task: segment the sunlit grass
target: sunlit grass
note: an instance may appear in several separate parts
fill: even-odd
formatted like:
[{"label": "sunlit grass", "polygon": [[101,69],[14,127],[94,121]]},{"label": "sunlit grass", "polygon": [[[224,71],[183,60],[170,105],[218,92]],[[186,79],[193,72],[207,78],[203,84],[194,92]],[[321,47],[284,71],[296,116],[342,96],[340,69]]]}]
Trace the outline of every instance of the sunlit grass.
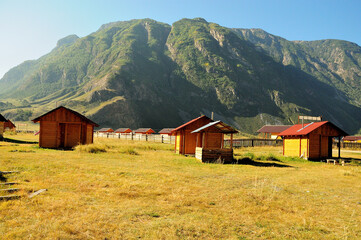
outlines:
[{"label": "sunlit grass", "polygon": [[[22,190],[19,194],[26,195],[30,192],[45,188],[47,191],[31,199],[24,197],[19,200],[0,202],[0,235],[4,239],[132,239],[138,238],[153,239],[359,239],[361,235],[361,168],[357,166],[342,166],[281,157],[282,148],[247,148],[235,150],[235,157],[241,161],[247,157],[253,161],[236,164],[223,165],[219,164],[203,164],[194,158],[177,155],[173,153],[174,146],[167,144],[95,138],[95,143],[87,146],[79,146],[73,151],[64,151],[38,148],[36,144],[18,144],[7,142],[0,142],[0,170],[20,170],[18,174],[6,175],[7,180],[19,182]],[[92,147],[106,151],[91,151]],[[26,140],[33,136],[24,136]]]}]

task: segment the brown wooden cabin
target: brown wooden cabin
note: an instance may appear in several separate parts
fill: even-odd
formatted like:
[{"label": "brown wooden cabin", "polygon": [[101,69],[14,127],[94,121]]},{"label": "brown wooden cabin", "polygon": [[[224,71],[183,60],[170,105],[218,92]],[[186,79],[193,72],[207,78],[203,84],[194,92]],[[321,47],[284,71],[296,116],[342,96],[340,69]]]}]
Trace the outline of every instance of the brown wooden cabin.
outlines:
[{"label": "brown wooden cabin", "polygon": [[212,119],[204,115],[201,116],[190,121],[172,130],[171,133],[176,136],[175,143],[175,152],[178,154],[184,154],[182,155],[189,154],[194,155],[197,143],[197,136],[196,134],[192,134],[191,132],[213,121]]},{"label": "brown wooden cabin", "polygon": [[[203,162],[213,162],[220,161],[223,163],[232,163],[233,159],[233,142],[232,144],[233,137],[233,133],[237,133],[238,131],[230,126],[220,121],[214,121],[216,122],[211,122],[191,132],[191,133],[196,135],[196,144],[195,157]],[[231,141],[230,148],[224,148],[224,134],[231,134]]]},{"label": "brown wooden cabin", "polygon": [[46,148],[71,148],[79,144],[88,144],[93,143],[93,133],[94,127],[98,127],[99,125],[93,122],[84,116],[75,111],[62,106],[59,107],[32,120],[35,123],[40,122],[39,146]]},{"label": "brown wooden cabin", "polygon": [[256,131],[258,132],[260,137],[268,139],[277,139],[278,135],[282,132],[291,127],[291,125],[266,125],[264,126],[258,130]]},{"label": "brown wooden cabin", "polygon": [[117,130],[116,128],[115,133],[122,134],[128,134],[132,133],[132,130],[129,128],[120,128],[118,129]]},{"label": "brown wooden cabin", "polygon": [[8,119],[5,123],[4,128],[5,130],[9,130],[14,131],[16,130],[16,126],[15,125],[12,121]]},{"label": "brown wooden cabin", "polygon": [[0,139],[4,138],[3,137],[3,134],[5,130],[5,124],[7,120],[0,114]]},{"label": "brown wooden cabin", "polygon": [[164,128],[158,132],[159,134],[164,135],[170,135],[168,136],[172,135],[171,131],[175,129],[173,128]]},{"label": "brown wooden cabin", "polygon": [[135,135],[136,134],[144,134],[146,135],[155,133],[156,132],[152,129],[150,128],[140,128],[136,130],[134,130]]},{"label": "brown wooden cabin", "polygon": [[115,131],[111,128],[102,128],[97,131],[100,133],[112,133]]},{"label": "brown wooden cabin", "polygon": [[[342,136],[346,136],[348,134],[330,122],[326,121],[320,122],[314,122],[307,124],[297,124],[278,134],[283,138],[283,155],[287,156],[291,156],[302,157],[306,159],[318,160],[321,159],[332,158],[332,139],[337,136],[340,141]],[[340,157],[340,144],[339,146],[338,157]]]}]

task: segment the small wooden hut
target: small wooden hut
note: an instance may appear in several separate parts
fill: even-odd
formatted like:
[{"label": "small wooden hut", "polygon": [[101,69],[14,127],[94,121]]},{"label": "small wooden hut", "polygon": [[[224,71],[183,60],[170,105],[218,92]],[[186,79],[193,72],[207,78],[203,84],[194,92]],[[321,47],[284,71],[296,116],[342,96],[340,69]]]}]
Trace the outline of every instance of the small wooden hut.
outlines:
[{"label": "small wooden hut", "polygon": [[291,127],[291,125],[265,125],[257,131],[261,137],[268,139],[277,139],[278,135],[285,130]]},{"label": "small wooden hut", "polygon": [[122,135],[127,135],[132,133],[132,130],[129,128],[118,128],[120,129],[116,129],[115,132],[116,133]]},{"label": "small wooden hut", "polygon": [[196,134],[192,134],[191,132],[213,121],[212,119],[204,115],[201,116],[190,121],[172,130],[171,133],[176,136],[175,143],[175,151],[176,153],[185,155],[188,154],[194,155],[197,143],[197,136]]},{"label": "small wooden hut", "polygon": [[175,129],[173,128],[164,128],[158,132],[159,134],[168,136],[172,135],[171,131]]},{"label": "small wooden hut", "polygon": [[5,124],[7,120],[0,114],[0,136],[1,140],[3,138],[3,134],[5,130]]},{"label": "small wooden hut", "polygon": [[134,133],[137,135],[145,135],[154,134],[155,132],[153,129],[149,128],[140,128],[135,130],[134,129]]},{"label": "small wooden hut", "polygon": [[[216,122],[211,122],[191,132],[191,133],[196,135],[196,142],[195,157],[203,162],[213,162],[220,161],[224,163],[231,163],[233,160],[233,144],[232,142],[233,138],[233,134],[238,132],[237,130],[230,126],[220,121],[214,121]],[[230,148],[224,148],[224,134],[231,134],[231,141]]]},{"label": "small wooden hut", "polygon": [[344,142],[359,143],[361,143],[361,136],[346,136],[341,140]]},{"label": "small wooden hut", "polygon": [[32,120],[35,123],[40,122],[39,146],[47,148],[71,148],[79,144],[88,144],[93,143],[93,133],[94,127],[98,127],[99,125],[93,122],[84,116],[77,112],[62,106],[59,107]]},{"label": "small wooden hut", "polygon": [[103,133],[104,134],[108,133],[112,133],[115,131],[111,128],[102,128],[98,130],[99,133]]},{"label": "small wooden hut", "polygon": [[[314,122],[307,124],[297,124],[278,134],[283,138],[283,155],[288,156],[293,156],[302,157],[306,159],[310,159],[315,160],[321,159],[332,158],[332,142],[334,137],[338,137],[339,142],[341,137],[348,135],[348,134],[330,122],[328,121],[324,121],[320,122]],[[340,143],[339,145],[338,157],[340,157]]]},{"label": "small wooden hut", "polygon": [[16,129],[16,127],[14,123],[9,119],[7,119],[4,126],[4,129],[7,130],[15,131]]}]

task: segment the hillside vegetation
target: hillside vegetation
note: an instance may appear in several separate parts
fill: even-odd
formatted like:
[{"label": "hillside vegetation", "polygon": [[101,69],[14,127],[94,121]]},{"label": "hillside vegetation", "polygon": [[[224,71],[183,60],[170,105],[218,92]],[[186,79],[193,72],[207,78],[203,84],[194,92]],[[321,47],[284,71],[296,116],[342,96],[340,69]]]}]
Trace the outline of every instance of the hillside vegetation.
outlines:
[{"label": "hillside vegetation", "polygon": [[42,114],[60,104],[71,108],[84,114],[103,126],[116,128],[121,127],[151,127],[159,129],[165,127],[174,127],[199,115],[214,112],[216,118],[233,125],[244,132],[252,133],[265,124],[295,124],[298,115],[320,115],[352,134],[361,130],[361,98],[359,93],[361,85],[361,48],[355,44],[338,40],[328,40],[308,42],[292,42],[257,29],[229,29],[197,17],[196,19],[182,19],[176,22],[172,26],[149,19],[135,20],[105,24],[97,31],[83,38],[72,35],[60,40],[54,50],[37,60],[28,61],[10,70],[0,81],[0,110],[8,117],[15,117],[19,109],[31,111],[33,117]]},{"label": "hillside vegetation", "polygon": [[[37,144],[28,144],[0,142],[0,162],[1,170],[18,170],[20,173],[3,175],[1,181],[17,181],[24,197],[18,200],[0,201],[0,235],[4,239],[147,239],[360,239],[361,235],[361,171],[360,166],[342,166],[282,157],[280,148],[257,148],[236,150],[235,155],[240,164],[229,165],[213,164],[203,164],[194,158],[173,154],[173,145],[144,142],[136,142],[95,138],[94,145],[80,146],[74,151],[62,151],[37,148]],[[25,195],[40,189],[49,190],[29,200]],[[29,141],[29,135],[4,136],[5,137]]]}]

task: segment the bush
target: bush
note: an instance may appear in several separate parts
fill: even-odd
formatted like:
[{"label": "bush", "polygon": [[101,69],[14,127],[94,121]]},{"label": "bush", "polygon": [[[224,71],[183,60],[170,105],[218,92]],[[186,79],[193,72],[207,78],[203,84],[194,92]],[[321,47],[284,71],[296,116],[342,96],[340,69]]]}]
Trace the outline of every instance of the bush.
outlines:
[{"label": "bush", "polygon": [[75,151],[81,152],[94,153],[98,153],[107,152],[108,146],[106,145],[92,144],[88,144],[90,145],[79,145],[75,147],[74,146]]}]

